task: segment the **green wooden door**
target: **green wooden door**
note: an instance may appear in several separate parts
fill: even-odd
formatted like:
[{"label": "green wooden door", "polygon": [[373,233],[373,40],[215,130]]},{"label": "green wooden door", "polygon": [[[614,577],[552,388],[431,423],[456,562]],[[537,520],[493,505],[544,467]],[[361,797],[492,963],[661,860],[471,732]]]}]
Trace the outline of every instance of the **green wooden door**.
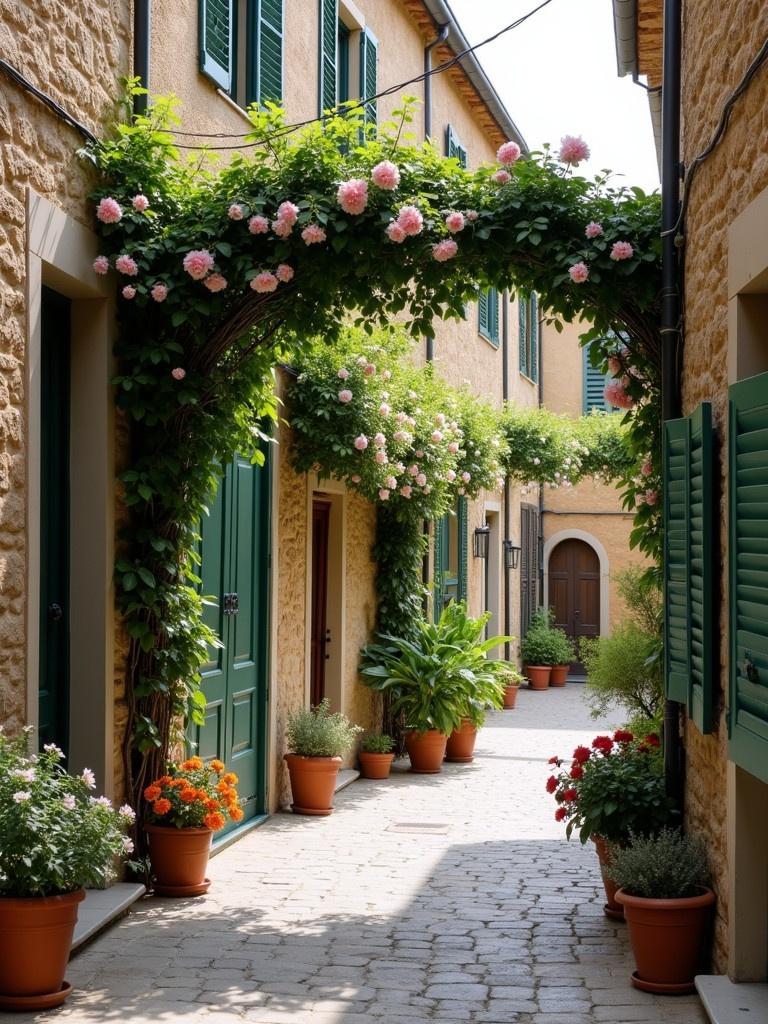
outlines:
[{"label": "green wooden door", "polygon": [[67,754],[69,724],[69,458],[70,360],[70,301],[45,287],[42,291],[41,331],[41,452],[40,481],[40,578],[39,743],[57,743]]},{"label": "green wooden door", "polygon": [[258,467],[238,456],[227,467],[209,514],[201,525],[202,593],[213,599],[205,608],[204,619],[218,634],[224,646],[212,651],[203,669],[203,690],[207,699],[204,727],[192,726],[190,738],[198,753],[207,761],[217,757],[239,776],[238,793],[244,800],[245,821],[266,811],[267,658],[268,626],[269,466]]}]

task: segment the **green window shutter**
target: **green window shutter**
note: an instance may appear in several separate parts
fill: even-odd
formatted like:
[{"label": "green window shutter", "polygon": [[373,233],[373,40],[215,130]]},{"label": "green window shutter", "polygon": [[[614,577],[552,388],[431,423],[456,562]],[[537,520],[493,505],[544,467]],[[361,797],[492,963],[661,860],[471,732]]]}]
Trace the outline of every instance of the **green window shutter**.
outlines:
[{"label": "green window shutter", "polygon": [[594,409],[607,411],[611,411],[612,407],[605,397],[604,391],[607,383],[612,377],[611,373],[606,374],[599,368],[592,365],[590,358],[590,348],[586,345],[583,349],[583,411],[586,415]]},{"label": "green window shutter", "polygon": [[499,294],[496,288],[491,288],[486,292],[488,313],[487,318],[487,330],[484,335],[497,347],[499,343]]},{"label": "green window shutter", "polygon": [[263,104],[269,101],[277,103],[282,102],[283,84],[283,0],[252,0],[252,6],[249,10],[249,85],[247,101]]},{"label": "green window shutter", "polygon": [[695,724],[704,735],[713,730],[714,704],[715,638],[719,632],[713,617],[714,564],[713,559],[714,537],[713,477],[714,473],[711,403],[702,403],[690,417],[690,501],[689,540],[691,655],[691,690],[689,713]]},{"label": "green window shutter", "polygon": [[729,390],[729,637],[730,644],[729,747],[730,758],[743,768],[763,781],[768,783],[768,373],[735,383]]},{"label": "green window shutter", "polygon": [[337,32],[337,76],[338,80],[337,101],[340,105],[350,99],[349,63],[350,57],[350,30],[339,20]]},{"label": "green window shutter", "polygon": [[460,142],[450,123],[446,128],[446,144],[445,149],[446,155],[450,158],[456,158],[464,169],[467,167],[467,150]]},{"label": "green window shutter", "polygon": [[233,63],[234,0],[199,0],[199,29],[200,63],[201,71],[214,81],[218,86],[227,92],[232,91]]},{"label": "green window shutter", "polygon": [[444,598],[443,578],[447,554],[446,549],[447,538],[445,516],[434,523],[434,559],[433,582],[433,615],[434,621],[438,620],[442,611]]},{"label": "green window shutter", "polygon": [[320,43],[319,62],[319,114],[334,108],[337,103],[338,45],[338,0],[319,0],[319,15],[320,19],[319,30]]},{"label": "green window shutter", "polygon": [[[377,62],[378,42],[367,28],[361,33],[360,44],[360,99],[375,96],[378,90],[377,77]],[[366,126],[377,124],[377,100],[371,100],[364,105],[364,119]]]},{"label": "green window shutter", "polygon": [[519,372],[527,376],[529,374],[528,355],[528,297],[521,292],[518,292],[518,315],[519,337]]},{"label": "green window shutter", "polygon": [[490,321],[489,294],[489,290],[481,290],[478,295],[479,332],[488,338],[490,331]]},{"label": "green window shutter", "polygon": [[538,381],[539,330],[538,311],[538,298],[536,293],[531,293],[529,300],[528,322],[529,342],[529,376],[534,382]]},{"label": "green window shutter", "polygon": [[458,502],[458,527],[457,531],[458,541],[458,601],[466,600],[468,593],[468,498],[461,496]]},{"label": "green window shutter", "polygon": [[688,705],[690,670],[690,618],[689,587],[690,569],[688,535],[690,484],[689,480],[690,444],[689,419],[666,421],[664,429],[663,466],[664,494],[664,624],[665,690],[667,698]]}]

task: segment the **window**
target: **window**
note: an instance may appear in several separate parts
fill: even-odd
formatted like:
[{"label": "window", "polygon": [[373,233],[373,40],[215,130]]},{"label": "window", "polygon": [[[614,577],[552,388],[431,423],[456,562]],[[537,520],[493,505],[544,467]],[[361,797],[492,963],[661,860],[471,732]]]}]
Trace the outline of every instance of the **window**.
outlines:
[{"label": "window", "polygon": [[460,142],[452,126],[449,124],[446,129],[446,142],[445,151],[447,156],[457,158],[462,167],[467,168],[467,150]]},{"label": "window", "polygon": [[281,102],[283,90],[283,0],[200,0],[199,32],[200,40],[200,66],[202,71],[243,107],[251,103]]},{"label": "window", "polygon": [[585,414],[589,413],[594,409],[605,411],[618,411],[606,400],[604,392],[607,382],[613,379],[611,372],[605,373],[599,368],[592,364],[590,358],[590,346],[585,346],[582,350],[583,354],[583,410]]},{"label": "window", "polygon": [[468,503],[466,497],[460,497],[454,511],[446,514],[435,525],[434,582],[434,616],[436,621],[446,606],[455,600],[465,600],[467,595],[468,559]]},{"label": "window", "polygon": [[480,292],[478,298],[479,326],[479,333],[497,348],[499,344],[499,293],[494,287]]},{"label": "window", "polygon": [[519,331],[519,366],[520,372],[534,382],[538,382],[539,354],[539,332],[538,297],[534,292],[529,295],[518,293]]}]

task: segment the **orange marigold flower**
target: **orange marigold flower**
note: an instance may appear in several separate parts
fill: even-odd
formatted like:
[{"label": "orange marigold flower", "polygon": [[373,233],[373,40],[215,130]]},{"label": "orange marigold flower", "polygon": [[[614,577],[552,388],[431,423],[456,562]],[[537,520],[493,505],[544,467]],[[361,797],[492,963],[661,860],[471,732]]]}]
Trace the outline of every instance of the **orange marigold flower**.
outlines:
[{"label": "orange marigold flower", "polygon": [[196,796],[198,800],[202,801],[206,801],[208,798],[208,794],[206,790],[202,789],[198,789],[196,792]]},{"label": "orange marigold flower", "polygon": [[164,775],[160,779],[159,778],[155,784],[163,786],[164,785],[168,785],[172,783],[172,777],[168,775]]},{"label": "orange marigold flower", "polygon": [[221,780],[215,787],[216,791],[222,794],[226,794],[230,792],[231,788],[225,780]]},{"label": "orange marigold flower", "polygon": [[171,780],[169,785],[175,788],[189,787],[189,783],[187,779],[183,777],[178,777]]},{"label": "orange marigold flower", "polygon": [[153,805],[153,809],[154,813],[161,816],[167,813],[171,808],[171,802],[166,798],[162,798],[155,801]]},{"label": "orange marigold flower", "polygon": [[239,821],[243,819],[244,813],[242,809],[239,805],[234,805],[229,808],[229,812],[230,818],[234,821]]},{"label": "orange marigold flower", "polygon": [[211,762],[209,767],[218,774],[224,771],[225,766],[223,762],[217,759],[211,760]]},{"label": "orange marigold flower", "polygon": [[220,805],[218,801],[212,798],[205,801],[205,806],[206,810],[211,811],[220,811]]},{"label": "orange marigold flower", "polygon": [[230,772],[223,775],[223,781],[231,785],[235,785],[239,782],[238,776],[234,773]]},{"label": "orange marigold flower", "polygon": [[161,794],[161,789],[156,783],[145,788],[143,795],[145,800],[149,802],[155,801]]},{"label": "orange marigold flower", "polygon": [[181,771],[190,771],[202,768],[203,763],[200,757],[196,756],[188,759],[180,765]]},{"label": "orange marigold flower", "polygon": [[220,813],[216,812],[211,812],[204,817],[204,825],[213,831],[220,829],[224,826],[225,822],[224,816]]},{"label": "orange marigold flower", "polygon": [[183,802],[188,804],[194,802],[197,798],[197,794],[195,790],[190,788],[186,788],[181,790],[180,794],[180,798]]}]

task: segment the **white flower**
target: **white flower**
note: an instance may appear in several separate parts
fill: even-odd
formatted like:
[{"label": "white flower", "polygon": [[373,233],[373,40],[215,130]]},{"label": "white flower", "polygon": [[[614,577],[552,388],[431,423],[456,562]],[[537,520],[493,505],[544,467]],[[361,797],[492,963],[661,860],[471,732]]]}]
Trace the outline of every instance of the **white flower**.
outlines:
[{"label": "white flower", "polygon": [[65,809],[70,810],[74,810],[76,806],[76,802],[75,797],[71,794],[66,794],[63,798],[62,803]]},{"label": "white flower", "polygon": [[127,836],[123,836],[121,841],[122,845],[122,850],[124,854],[129,854],[133,852],[134,848],[134,844],[131,838]]},{"label": "white flower", "polygon": [[28,791],[18,791],[13,794],[13,799],[18,805],[31,799],[31,793]]},{"label": "white flower", "polygon": [[111,808],[112,804],[111,800],[107,797],[102,795],[98,797],[91,797],[90,800],[91,804],[102,806],[107,808]]},{"label": "white flower", "polygon": [[119,809],[118,814],[123,818],[130,823],[133,823],[136,819],[136,813],[130,805],[124,804]]},{"label": "white flower", "polygon": [[34,781],[35,777],[35,772],[33,768],[27,769],[15,769],[9,774],[23,781],[30,783]]},{"label": "white flower", "polygon": [[94,789],[96,785],[96,780],[94,772],[88,768],[84,768],[81,775],[82,780],[88,789]]},{"label": "white flower", "polygon": [[63,759],[64,755],[63,751],[54,743],[48,743],[50,744],[45,744],[43,748],[44,752],[54,755],[59,759]]}]

